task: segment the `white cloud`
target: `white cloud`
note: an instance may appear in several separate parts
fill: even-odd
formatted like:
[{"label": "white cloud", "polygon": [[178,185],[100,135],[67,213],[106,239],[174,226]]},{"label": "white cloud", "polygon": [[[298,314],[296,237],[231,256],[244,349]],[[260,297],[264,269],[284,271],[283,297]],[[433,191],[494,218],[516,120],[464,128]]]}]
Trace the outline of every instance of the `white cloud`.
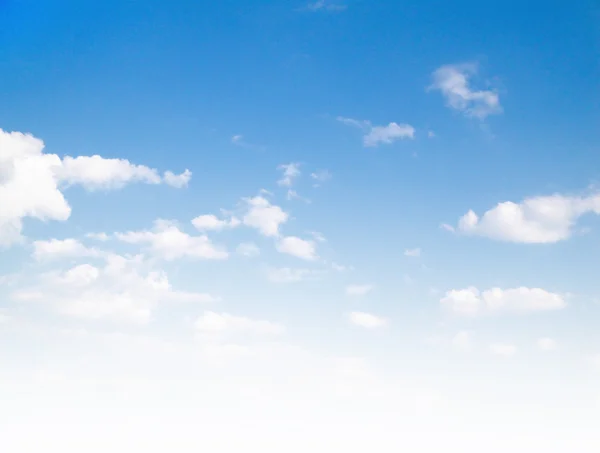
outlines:
[{"label": "white cloud", "polygon": [[370,329],[379,328],[388,325],[388,320],[384,318],[368,313],[362,312],[353,312],[349,314],[349,319],[352,324],[362,327]]},{"label": "white cloud", "polygon": [[318,187],[323,183],[331,179],[332,178],[332,174],[327,170],[319,170],[310,174],[311,178],[316,182],[313,185],[313,187]]},{"label": "white cloud", "polygon": [[338,121],[348,125],[362,129],[364,132],[363,141],[364,147],[375,147],[381,144],[390,144],[400,139],[413,139],[415,135],[415,129],[411,126],[407,124],[399,124],[392,122],[385,126],[374,126],[368,121],[361,121],[353,119],[341,117],[337,117]]},{"label": "white cloud", "polygon": [[98,155],[93,156],[65,157],[61,168],[57,169],[58,180],[68,185],[82,185],[86,190],[109,189],[118,189],[124,187],[127,183],[134,182],[141,182],[149,184],[161,184],[161,179],[157,170],[141,165],[132,164],[128,160],[115,158],[109,159],[104,158]]},{"label": "white cloud", "polygon": [[350,296],[363,296],[372,291],[373,287],[374,286],[366,284],[364,285],[350,285],[346,287],[346,294]]},{"label": "white cloud", "polygon": [[287,200],[292,200],[296,199],[304,202],[310,205],[311,201],[311,200],[298,194],[298,192],[297,191],[292,189],[288,189],[286,196]]},{"label": "white cloud", "polygon": [[191,222],[195,228],[201,231],[207,231],[209,230],[220,231],[227,228],[234,228],[240,225],[241,221],[235,217],[231,217],[230,219],[224,220],[219,219],[218,217],[212,214],[205,215],[201,215],[193,219]]},{"label": "white cloud", "polygon": [[498,93],[493,90],[473,90],[470,85],[470,78],[478,73],[476,64],[460,64],[458,65],[446,65],[439,68],[433,73],[433,84],[427,89],[432,90],[439,90],[445,98],[447,105],[451,108],[461,112],[467,116],[483,119],[492,114],[497,114],[502,112],[502,108],[500,104]]},{"label": "white cloud", "polygon": [[291,187],[296,179],[301,175],[300,167],[300,163],[295,163],[291,162],[293,163],[279,165],[277,169],[283,172],[282,178],[278,182],[279,186]]},{"label": "white cloud", "polygon": [[213,244],[206,235],[196,236],[191,236],[181,230],[172,222],[161,220],[156,220],[152,231],[132,231],[124,233],[115,233],[116,238],[124,242],[135,244],[148,244],[152,252],[157,256],[169,261],[185,257],[205,259],[220,260],[228,258],[228,254],[226,250]]},{"label": "white cloud", "polygon": [[71,317],[94,320],[107,320],[121,322],[146,323],[150,321],[153,312],[160,303],[204,303],[219,300],[209,294],[177,291],[173,289],[165,273],[150,269],[140,256],[128,257],[112,254],[106,256],[104,265],[99,267],[85,263],[73,267],[65,271],[55,271],[42,275],[40,284],[30,288],[25,287],[13,292],[12,299],[24,302],[39,302],[52,307],[61,314]]},{"label": "white cloud", "polygon": [[316,251],[316,244],[312,241],[308,241],[294,236],[282,237],[277,243],[276,247],[279,252],[291,255],[306,260],[314,260],[318,258]]},{"label": "white cloud", "polygon": [[421,255],[421,250],[420,248],[416,248],[414,249],[409,249],[405,250],[404,255],[408,257],[420,257]]},{"label": "white cloud", "polygon": [[180,188],[187,187],[192,176],[192,172],[187,169],[181,174],[175,174],[169,170],[164,173],[163,179],[166,184],[176,188]]},{"label": "white cloud", "polygon": [[100,188],[111,189],[119,188],[128,183],[139,181],[154,184],[160,183],[161,179],[156,170],[144,166],[132,164],[123,159],[105,159],[99,156],[66,157],[62,159],[57,155],[44,153],[44,142],[30,135],[17,132],[6,132],[0,129],[0,246],[8,246],[16,242],[22,241],[22,232],[23,218],[29,217],[41,220],[65,221],[70,217],[71,209],[59,187],[79,184],[88,189]]},{"label": "white cloud", "polygon": [[570,197],[559,195],[544,196],[528,198],[520,203],[506,202],[499,203],[496,207],[484,213],[481,218],[471,210],[460,219],[457,229],[464,234],[482,236],[501,241],[521,243],[553,243],[569,238],[579,217],[587,213],[600,214],[600,195],[596,194],[585,197]]},{"label": "white cloud", "polygon": [[344,11],[347,7],[346,5],[339,3],[334,3],[328,0],[317,0],[310,3],[306,6],[307,11],[317,12],[319,11],[338,12]]},{"label": "white cloud", "polygon": [[256,320],[245,317],[236,316],[226,313],[219,313],[208,311],[197,319],[195,326],[199,332],[208,334],[229,335],[243,334],[264,335],[280,335],[284,333],[285,329],[282,325],[263,320]]},{"label": "white cloud", "polygon": [[239,134],[232,136],[231,141],[232,143],[237,144],[241,143],[243,139],[243,136]]},{"label": "white cloud", "polygon": [[245,200],[248,206],[248,210],[242,220],[245,225],[257,229],[262,235],[273,237],[279,236],[279,226],[288,221],[289,215],[278,206],[272,204],[265,198],[261,196],[257,196]]},{"label": "white cloud", "polygon": [[271,268],[267,269],[267,279],[272,282],[277,283],[292,283],[299,282],[305,280],[315,274],[311,270],[307,269],[296,269],[285,267],[283,268]]},{"label": "white cloud", "polygon": [[239,244],[236,250],[237,253],[243,256],[250,257],[254,257],[260,255],[260,251],[259,247],[255,244],[251,242],[245,242],[247,243],[243,243]]},{"label": "white cloud", "polygon": [[541,338],[537,340],[537,345],[541,350],[546,351],[551,351],[556,349],[557,347],[557,343],[555,340],[545,337],[547,338]]},{"label": "white cloud", "polygon": [[34,250],[33,257],[38,261],[54,259],[69,258],[89,256],[99,256],[99,250],[88,248],[76,239],[69,238],[62,240],[55,239],[34,241],[33,244]]},{"label": "white cloud", "polygon": [[560,310],[567,306],[562,296],[537,288],[530,288],[522,287],[511,289],[494,288],[481,292],[476,287],[469,287],[465,289],[447,291],[444,297],[440,300],[440,304],[445,308],[457,314],[467,316],[473,316],[485,313],[485,314],[508,313],[523,314],[536,312]]},{"label": "white cloud", "polygon": [[494,343],[490,345],[490,350],[493,354],[508,358],[513,356],[517,353],[517,349],[515,345],[504,343]]}]

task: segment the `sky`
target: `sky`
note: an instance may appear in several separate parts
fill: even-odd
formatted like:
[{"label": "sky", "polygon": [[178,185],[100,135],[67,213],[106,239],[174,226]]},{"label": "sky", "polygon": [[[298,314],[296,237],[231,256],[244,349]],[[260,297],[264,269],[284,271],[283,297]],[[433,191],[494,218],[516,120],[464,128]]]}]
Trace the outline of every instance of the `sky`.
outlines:
[{"label": "sky", "polygon": [[595,2],[519,2],[347,0],[159,1],[0,0],[0,402],[0,450],[9,453],[43,451],[305,452],[597,452],[600,446],[595,420],[600,418],[600,279],[597,272],[600,249],[600,6]]}]

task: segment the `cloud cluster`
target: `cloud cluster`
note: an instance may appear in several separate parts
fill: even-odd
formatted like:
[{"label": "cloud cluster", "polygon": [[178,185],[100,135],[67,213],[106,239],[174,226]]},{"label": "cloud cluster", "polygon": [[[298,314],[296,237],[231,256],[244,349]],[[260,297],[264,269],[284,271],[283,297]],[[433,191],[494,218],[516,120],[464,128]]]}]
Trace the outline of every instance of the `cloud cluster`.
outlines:
[{"label": "cloud cluster", "polygon": [[469,287],[464,289],[453,289],[446,292],[440,303],[443,308],[462,316],[476,316],[482,314],[524,314],[537,312],[561,310],[567,306],[563,296],[538,288],[521,287],[510,289],[493,288],[481,292],[476,287]]},{"label": "cloud cluster", "polygon": [[83,186],[87,190],[109,190],[118,189],[129,183],[138,182],[153,184],[164,182],[168,184],[178,181],[175,186],[182,187],[181,178],[189,180],[191,173],[187,170],[180,178],[171,173],[166,179],[161,178],[157,171],[142,165],[135,165],[124,159],[107,159],[97,156],[66,157],[62,159],[57,155],[44,153],[44,143],[31,135],[18,132],[7,132],[0,129],[0,246],[7,246],[22,240],[23,219],[27,217],[45,221],[49,220],[64,221],[70,217],[71,209],[61,190],[73,185]]},{"label": "cloud cluster", "polygon": [[457,231],[467,235],[481,236],[500,241],[520,243],[552,243],[567,239],[573,234],[573,230],[579,218],[588,213],[600,214],[600,195],[596,194],[579,197],[565,196],[557,194],[549,196],[530,197],[517,204],[509,201],[500,203],[493,208],[487,211],[480,217],[472,209],[459,219]]}]

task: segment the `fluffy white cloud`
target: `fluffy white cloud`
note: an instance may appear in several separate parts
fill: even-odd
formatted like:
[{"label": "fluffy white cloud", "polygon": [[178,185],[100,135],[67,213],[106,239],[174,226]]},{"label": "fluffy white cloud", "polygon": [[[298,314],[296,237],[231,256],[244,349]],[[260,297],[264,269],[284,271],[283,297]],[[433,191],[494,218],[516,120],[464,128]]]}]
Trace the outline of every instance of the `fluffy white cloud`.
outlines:
[{"label": "fluffy white cloud", "polygon": [[176,188],[180,188],[187,187],[192,176],[192,172],[187,169],[183,173],[179,174],[175,174],[171,171],[167,171],[164,173],[163,180],[166,184]]},{"label": "fluffy white cloud", "polygon": [[261,196],[258,196],[244,200],[247,203],[248,209],[242,220],[245,225],[257,229],[262,235],[273,237],[279,236],[279,227],[288,220],[289,215],[278,206],[272,204],[265,198]]},{"label": "fluffy white cloud", "polygon": [[109,189],[119,188],[127,183],[139,181],[154,184],[160,183],[161,179],[156,171],[147,167],[133,164],[123,159],[105,159],[99,156],[66,157],[62,159],[57,155],[44,153],[44,142],[30,135],[17,132],[6,132],[0,129],[0,246],[7,246],[22,240],[22,219],[28,217],[44,220],[66,221],[71,213],[71,209],[61,190],[61,186],[81,185],[88,189],[102,188]]},{"label": "fluffy white cloud", "polygon": [[109,189],[116,189],[124,187],[127,183],[134,182],[141,182],[149,184],[161,184],[161,178],[157,171],[143,165],[136,165],[131,163],[125,159],[119,159],[115,158],[109,159],[104,158],[98,155],[84,156],[74,157],[66,156],[63,160],[63,165],[56,170],[58,180],[68,185],[82,185],[86,190]]},{"label": "fluffy white cloud", "polygon": [[421,249],[420,248],[416,248],[414,249],[409,249],[405,250],[404,255],[408,257],[420,257],[421,253]]},{"label": "fluffy white cloud", "polygon": [[478,73],[476,64],[460,64],[458,65],[446,65],[439,68],[433,73],[433,82],[428,90],[439,90],[445,98],[447,105],[451,108],[464,113],[465,115],[482,119],[492,114],[502,113],[502,109],[497,92],[492,90],[473,90],[470,85],[470,78]]},{"label": "fluffy white cloud", "polygon": [[567,306],[562,296],[537,288],[530,288],[522,287],[511,289],[494,288],[481,292],[476,287],[469,287],[465,289],[447,291],[444,297],[440,300],[440,304],[445,308],[460,315],[469,316],[474,316],[479,314],[512,313],[522,314],[535,312],[559,310]]},{"label": "fluffy white cloud", "polygon": [[295,163],[291,162],[293,163],[279,165],[278,169],[283,172],[282,178],[278,182],[279,186],[291,187],[296,179],[300,176],[301,172],[299,163]]},{"label": "fluffy white cloud", "polygon": [[511,344],[503,343],[494,343],[490,345],[490,350],[493,354],[508,358],[513,356],[516,354],[517,350],[516,346]]},{"label": "fluffy white cloud", "polygon": [[316,251],[316,242],[305,240],[294,236],[282,237],[277,243],[276,247],[279,252],[291,255],[303,259],[312,261],[318,258]]},{"label": "fluffy white cloud", "polygon": [[223,220],[212,214],[205,215],[201,215],[193,219],[192,223],[194,227],[201,231],[205,231],[210,230],[219,231],[228,228],[235,228],[241,224],[240,220],[235,217],[231,217],[230,219]]},{"label": "fluffy white cloud", "polygon": [[508,202],[502,202],[492,209],[484,213],[481,218],[471,210],[461,218],[458,225],[458,230],[465,234],[482,236],[501,241],[524,243],[553,243],[569,238],[578,218],[587,213],[600,214],[600,195],[597,194],[585,197],[570,197],[559,195],[544,196],[528,198],[520,203]]},{"label": "fluffy white cloud", "polygon": [[296,269],[286,267],[282,268],[271,268],[267,269],[267,279],[272,282],[277,283],[293,283],[302,281],[314,275],[314,272],[308,269]]},{"label": "fluffy white cloud", "polygon": [[338,117],[338,121],[342,122],[342,123],[362,129],[364,132],[363,141],[364,147],[375,147],[381,144],[390,144],[400,139],[413,139],[415,135],[415,129],[411,126],[407,124],[399,124],[392,122],[385,126],[374,126],[368,121],[361,121],[353,119],[341,117]]},{"label": "fluffy white cloud", "polygon": [[284,333],[285,329],[282,325],[263,320],[256,320],[245,317],[236,316],[226,313],[219,313],[208,311],[197,319],[195,326],[198,331],[202,333],[213,334],[234,334],[273,335],[279,335]]},{"label": "fluffy white cloud", "polygon": [[64,240],[52,239],[46,241],[42,240],[34,241],[33,244],[34,249],[33,253],[33,257],[38,261],[53,259],[69,258],[89,256],[99,256],[99,250],[88,248],[76,239],[69,238]]},{"label": "fluffy white cloud", "polygon": [[368,313],[364,312],[358,312],[356,311],[349,314],[349,321],[353,324],[362,327],[370,329],[379,328],[388,325],[388,320],[384,318]]},{"label": "fluffy white cloud", "polygon": [[546,338],[541,338],[537,340],[537,345],[541,350],[546,351],[551,351],[556,349],[557,347],[557,342],[551,338],[550,338],[544,337]]},{"label": "fluffy white cloud", "polygon": [[350,296],[363,296],[370,292],[373,288],[373,286],[368,284],[364,284],[366,285],[350,285],[346,287],[346,294]]},{"label": "fluffy white cloud", "polygon": [[60,313],[67,316],[93,320],[107,320],[121,322],[146,323],[150,320],[153,312],[160,303],[204,303],[219,300],[209,294],[184,292],[174,290],[164,272],[150,269],[140,256],[128,257],[112,254],[106,256],[104,264],[99,267],[89,264],[80,264],[65,271],[55,271],[42,275],[39,285],[28,288],[21,288],[12,294],[12,299],[23,302],[39,302],[52,307]]},{"label": "fluffy white cloud", "polygon": [[239,244],[236,250],[237,253],[243,256],[250,257],[254,257],[260,255],[260,251],[259,247],[255,244],[251,242],[245,242],[247,243],[243,243]]},{"label": "fluffy white cloud", "polygon": [[156,220],[153,230],[135,231],[115,234],[116,238],[124,242],[135,244],[148,244],[153,254],[168,261],[185,257],[205,259],[220,260],[228,258],[228,252],[224,249],[213,244],[206,235],[196,236],[192,236],[182,231],[172,222],[161,220]]}]

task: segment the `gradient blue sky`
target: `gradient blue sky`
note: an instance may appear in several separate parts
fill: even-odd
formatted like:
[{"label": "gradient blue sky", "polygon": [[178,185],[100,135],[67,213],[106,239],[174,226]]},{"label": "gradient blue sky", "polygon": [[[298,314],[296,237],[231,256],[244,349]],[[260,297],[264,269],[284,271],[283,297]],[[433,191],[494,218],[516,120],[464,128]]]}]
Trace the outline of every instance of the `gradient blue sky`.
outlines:
[{"label": "gradient blue sky", "polygon": [[[297,391],[318,402],[328,385],[340,387],[339,364],[350,381],[350,399],[378,413],[369,421],[410,416],[391,389],[420,387],[444,408],[427,399],[427,412],[442,429],[453,403],[465,408],[463,432],[508,432],[506,448],[522,448],[522,426],[502,424],[524,411],[522,405],[568,431],[536,432],[527,451],[572,444],[569,435],[585,440],[583,449],[600,440],[584,423],[599,415],[600,307],[599,250],[600,8],[596,2],[358,1],[132,1],[0,0],[0,254],[0,379],[11,402],[0,418],[13,424],[9,452],[29,451],[15,432],[53,420],[68,426],[60,400],[37,419],[14,418],[14,408],[38,407],[22,395],[63,395],[82,382],[159,382],[162,390],[196,382],[216,401],[244,385],[264,396],[245,405],[248,412]],[[229,253],[226,259],[214,259],[203,252],[189,257],[190,247],[165,236],[155,250],[149,247],[155,219],[170,220],[190,242],[202,238]],[[272,235],[251,221],[251,197],[289,216]],[[26,182],[16,171],[39,161],[50,184],[37,191],[38,177]],[[191,221],[205,214],[240,225],[196,229]],[[61,207],[45,196],[61,192],[72,210],[68,219],[53,216]],[[130,274],[104,274],[111,259],[130,259]],[[215,384],[230,374],[260,376],[256,384]],[[298,400],[265,414],[266,437],[274,414],[297,414]],[[21,147],[27,139],[22,133],[41,139],[30,161]],[[482,442],[451,437],[468,452],[490,447]],[[154,291],[150,279],[167,274],[171,289]],[[386,438],[385,448],[415,447],[415,441]],[[311,368],[310,386],[290,384],[299,372]],[[148,314],[141,317],[119,298],[132,296]],[[297,273],[299,282],[272,281],[275,272]],[[236,249],[250,242],[261,252],[256,256],[242,256]],[[65,272],[75,268],[89,273],[76,285]],[[6,228],[22,221],[21,238],[10,240]],[[141,392],[141,402],[150,394],[156,407],[167,404],[156,391]],[[309,432],[316,439],[335,438],[335,428]],[[169,183],[165,170],[181,176],[189,169],[192,179]],[[506,418],[480,418],[501,404]],[[346,413],[348,401],[333,401],[330,410]],[[299,171],[287,184],[282,164]],[[103,162],[82,159],[79,166],[65,157],[94,156]],[[54,168],[42,162],[42,152],[57,158]],[[323,415],[322,426],[337,426],[333,415]],[[554,408],[570,411],[570,426]],[[237,426],[225,410],[222,426]],[[86,235],[103,232],[107,241],[94,240]],[[48,443],[65,441],[48,430]],[[266,447],[248,433],[249,445]],[[88,414],[97,402],[78,408]],[[204,362],[218,356],[216,369]],[[163,432],[166,443],[178,431]],[[364,425],[357,405],[356,426]],[[372,147],[365,137],[378,133]],[[376,397],[364,389],[382,388]],[[365,294],[350,294],[358,284]],[[142,402],[129,410],[138,416]]]}]

